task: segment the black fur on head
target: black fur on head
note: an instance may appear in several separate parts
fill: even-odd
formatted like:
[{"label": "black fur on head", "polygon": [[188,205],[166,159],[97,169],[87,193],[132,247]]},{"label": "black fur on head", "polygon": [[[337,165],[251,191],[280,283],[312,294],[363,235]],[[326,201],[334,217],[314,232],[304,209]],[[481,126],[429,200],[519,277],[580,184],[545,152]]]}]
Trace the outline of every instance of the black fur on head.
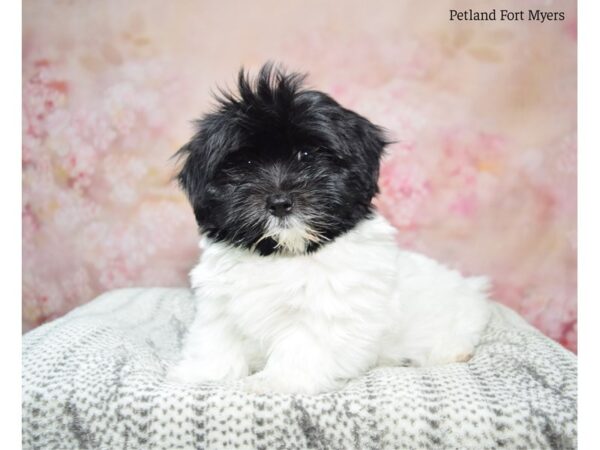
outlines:
[{"label": "black fur on head", "polygon": [[363,117],[341,106],[325,93],[303,87],[304,75],[288,73],[270,64],[265,64],[254,81],[242,70],[238,73],[238,93],[222,92],[217,99],[218,107],[197,121],[198,131],[177,154],[185,159],[177,180],[190,199],[198,225],[211,238],[266,255],[274,253],[295,254],[314,251],[349,230],[372,213],[372,197],[378,192],[377,184],[380,158],[387,143],[382,130]]}]

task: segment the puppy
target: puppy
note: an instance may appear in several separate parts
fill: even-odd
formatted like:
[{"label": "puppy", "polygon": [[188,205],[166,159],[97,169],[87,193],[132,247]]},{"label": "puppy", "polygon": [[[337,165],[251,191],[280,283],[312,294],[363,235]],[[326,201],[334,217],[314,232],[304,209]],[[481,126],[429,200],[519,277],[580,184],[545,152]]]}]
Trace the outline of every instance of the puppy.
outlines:
[{"label": "puppy", "polygon": [[185,160],[177,179],[187,194],[203,236],[201,262],[189,273],[197,304],[196,316],[184,343],[181,360],[170,370],[169,379],[189,383],[239,380],[247,391],[314,394],[335,389],[376,366],[407,364],[423,366],[465,361],[470,358],[490,315],[486,292],[488,283],[482,278],[466,278],[422,255],[397,248],[394,228],[373,210],[372,199],[376,194],[380,159],[388,141],[380,128],[321,92],[303,87],[303,76],[265,65],[253,82],[242,70],[238,79],[238,94],[222,93],[217,109],[198,120],[198,132],[178,153]]}]

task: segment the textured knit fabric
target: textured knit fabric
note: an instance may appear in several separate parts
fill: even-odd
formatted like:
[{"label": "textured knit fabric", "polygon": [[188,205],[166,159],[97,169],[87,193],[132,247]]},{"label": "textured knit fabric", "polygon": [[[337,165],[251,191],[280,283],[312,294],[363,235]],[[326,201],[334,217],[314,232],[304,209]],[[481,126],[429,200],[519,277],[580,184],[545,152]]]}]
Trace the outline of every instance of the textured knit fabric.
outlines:
[{"label": "textured knit fabric", "polygon": [[378,368],[349,383],[343,390],[316,396],[244,393],[236,383],[189,386],[165,382],[166,369],[177,359],[186,330],[194,315],[194,303],[190,290],[156,288],[112,291],[58,319],[32,331],[23,337],[23,445],[25,449],[227,449],[231,448],[280,449],[575,449],[577,444],[576,357],[531,327],[510,310],[495,304],[494,315],[473,358],[468,362],[430,368],[394,367]]}]

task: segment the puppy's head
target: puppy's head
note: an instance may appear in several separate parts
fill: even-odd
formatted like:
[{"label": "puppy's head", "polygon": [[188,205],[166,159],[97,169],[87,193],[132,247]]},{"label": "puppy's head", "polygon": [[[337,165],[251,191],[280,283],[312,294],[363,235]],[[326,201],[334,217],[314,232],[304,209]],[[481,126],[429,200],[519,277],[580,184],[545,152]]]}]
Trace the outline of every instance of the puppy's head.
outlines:
[{"label": "puppy's head", "polygon": [[216,110],[203,116],[197,123],[198,131],[178,153],[185,160],[177,179],[189,198],[201,230],[212,238],[265,255],[274,253],[297,254],[314,251],[324,244],[351,229],[360,221],[370,215],[372,198],[376,193],[380,159],[386,143],[382,130],[354,112],[342,107],[327,94],[302,87],[304,76],[295,73],[289,74],[268,64],[260,70],[256,80],[250,80],[243,70],[239,73],[237,93],[221,93]]}]

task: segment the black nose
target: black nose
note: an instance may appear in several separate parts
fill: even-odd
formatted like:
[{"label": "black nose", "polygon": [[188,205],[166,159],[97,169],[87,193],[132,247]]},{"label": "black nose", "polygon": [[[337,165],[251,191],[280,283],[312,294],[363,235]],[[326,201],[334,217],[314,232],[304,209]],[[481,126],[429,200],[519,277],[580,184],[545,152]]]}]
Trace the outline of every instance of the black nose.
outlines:
[{"label": "black nose", "polygon": [[283,217],[291,213],[293,203],[291,198],[288,194],[280,193],[278,194],[272,194],[267,197],[267,208],[272,215],[279,217]]}]

